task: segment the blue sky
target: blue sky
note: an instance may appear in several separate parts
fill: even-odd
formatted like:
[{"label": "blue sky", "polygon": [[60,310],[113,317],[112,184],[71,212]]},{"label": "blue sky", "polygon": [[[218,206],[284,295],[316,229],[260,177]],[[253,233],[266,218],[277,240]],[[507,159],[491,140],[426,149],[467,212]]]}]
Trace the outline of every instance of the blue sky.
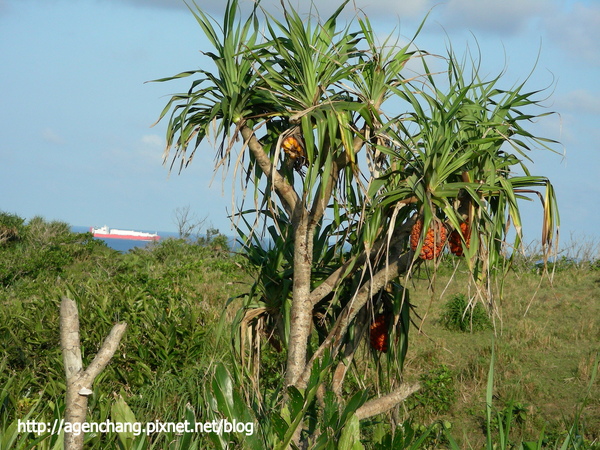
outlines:
[{"label": "blue sky", "polygon": [[[170,175],[162,163],[165,123],[152,127],[170,94],[186,89],[191,79],[175,83],[144,83],[207,64],[199,52],[210,49],[191,13],[181,0],[0,0],[0,187],[2,191],[0,210],[16,213],[27,219],[37,215],[83,226],[107,224],[114,227],[168,231],[175,231],[174,209],[189,206],[192,213],[226,233],[231,233],[227,214],[232,210],[231,181],[222,182],[220,173],[213,179],[213,151],[209,145],[202,146],[188,170]],[[549,176],[557,189],[561,212],[561,239],[568,242],[570,236],[600,239],[600,231],[592,224],[599,223],[600,133],[600,1],[553,0],[448,0],[442,3],[430,0],[355,0],[384,37],[395,29],[405,36],[411,36],[426,13],[431,10],[430,18],[416,43],[423,49],[443,54],[449,40],[460,55],[466,47],[482,49],[482,73],[492,76],[505,68],[504,86],[509,87],[527,77],[536,65],[527,85],[531,89],[548,88],[547,110],[561,113],[533,125],[534,131],[562,142],[557,148],[561,155],[534,150],[532,172]],[[538,239],[541,220],[541,206],[524,203],[526,240]],[[197,4],[218,17],[226,1],[197,0]],[[330,13],[333,7],[323,7],[321,13]]]}]

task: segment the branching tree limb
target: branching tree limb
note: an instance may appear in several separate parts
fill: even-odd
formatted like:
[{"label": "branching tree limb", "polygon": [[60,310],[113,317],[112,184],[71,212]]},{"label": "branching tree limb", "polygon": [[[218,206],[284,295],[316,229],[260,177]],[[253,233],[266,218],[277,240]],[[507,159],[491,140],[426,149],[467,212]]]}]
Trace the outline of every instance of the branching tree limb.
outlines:
[{"label": "branching tree limb", "polygon": [[[311,292],[311,301],[314,306],[337,288],[340,282],[346,279],[349,271],[353,271],[362,266],[368,261],[374,265],[376,258],[381,254],[384,247],[395,248],[403,243],[408,235],[414,223],[414,219],[408,219],[394,235],[388,244],[387,238],[383,238],[373,244],[372,248],[368,251],[365,250],[355,257],[348,260],[332,273]],[[399,254],[390,255],[390,259],[396,258]]]},{"label": "branching tree limb", "polygon": [[[87,369],[83,371],[79,327],[79,317],[76,302],[63,296],[60,307],[60,328],[61,342],[67,385],[65,416],[65,422],[71,424],[81,424],[85,422],[88,400],[88,396],[92,394],[92,386],[95,379],[107,365],[114,354],[126,329],[126,323],[118,323],[113,327],[96,356]],[[78,450],[83,449],[84,433],[82,432],[77,435],[73,433],[65,433],[65,450]]]},{"label": "branching tree limb", "polygon": [[396,390],[382,397],[370,400],[357,409],[356,414],[359,420],[365,419],[388,411],[405,400],[416,391],[420,389],[420,385],[417,383],[412,385],[407,384],[403,384]]},{"label": "branching tree limb", "polygon": [[343,339],[351,322],[356,316],[360,310],[372,296],[374,292],[378,291],[382,288],[392,279],[406,273],[412,262],[413,258],[413,252],[407,252],[390,263],[376,273],[368,280],[360,288],[353,299],[347,304],[339,315],[329,334],[306,365],[302,374],[297,384],[298,388],[304,388],[310,374],[312,365],[316,358],[320,358],[327,348],[331,348],[333,356],[337,355]]},{"label": "branching tree limb", "polygon": [[249,149],[256,159],[257,163],[268,179],[272,180],[275,191],[282,201],[284,207],[290,216],[292,215],[300,201],[299,197],[294,189],[278,171],[274,168],[273,164],[255,135],[254,131],[249,126],[242,126],[241,131],[242,136]]}]

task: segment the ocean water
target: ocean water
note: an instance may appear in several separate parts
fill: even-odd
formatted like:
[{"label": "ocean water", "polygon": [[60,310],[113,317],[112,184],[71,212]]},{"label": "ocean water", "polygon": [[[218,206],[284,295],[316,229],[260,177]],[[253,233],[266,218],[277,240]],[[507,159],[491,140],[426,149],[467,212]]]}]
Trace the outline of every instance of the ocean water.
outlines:
[{"label": "ocean water", "polygon": [[[95,238],[95,239],[104,241],[107,245],[109,247],[122,253],[125,253],[134,248],[139,247],[145,247],[153,244],[153,241],[145,241],[135,240],[119,239]],[[160,232],[159,230],[158,234],[162,239],[169,238],[176,238],[180,236],[175,232]],[[88,232],[90,227],[80,226],[71,226],[71,231],[78,233],[83,233]],[[153,233],[157,231],[145,230],[134,230],[137,231],[144,231]]]}]

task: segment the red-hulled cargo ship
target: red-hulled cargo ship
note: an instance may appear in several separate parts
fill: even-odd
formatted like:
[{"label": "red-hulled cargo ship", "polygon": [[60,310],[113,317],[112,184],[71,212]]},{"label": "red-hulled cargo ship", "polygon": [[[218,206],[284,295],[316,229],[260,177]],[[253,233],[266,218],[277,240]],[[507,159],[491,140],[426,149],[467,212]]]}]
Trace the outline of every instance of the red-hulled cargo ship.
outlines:
[{"label": "red-hulled cargo ship", "polygon": [[98,228],[91,227],[90,230],[94,237],[100,238],[117,239],[135,240],[152,241],[157,241],[161,238],[157,233],[153,233],[141,232],[129,230],[123,230],[111,228],[107,226],[102,227]]}]

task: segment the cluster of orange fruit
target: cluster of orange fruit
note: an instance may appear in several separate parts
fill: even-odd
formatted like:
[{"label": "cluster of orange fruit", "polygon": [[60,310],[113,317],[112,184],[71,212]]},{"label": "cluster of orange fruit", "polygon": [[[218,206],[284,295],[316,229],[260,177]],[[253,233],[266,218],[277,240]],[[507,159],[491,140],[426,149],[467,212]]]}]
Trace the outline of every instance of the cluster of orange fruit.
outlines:
[{"label": "cluster of orange fruit", "polygon": [[282,141],[281,146],[284,151],[290,158],[293,162],[293,166],[295,170],[301,171],[302,167],[307,165],[306,153],[303,145],[301,141],[297,138],[293,136],[288,136]]},{"label": "cluster of orange fruit", "polygon": [[[462,242],[463,238],[468,249],[470,242],[470,227],[468,222],[464,222],[460,224],[460,230],[453,230],[448,237],[448,232],[445,226],[441,223],[437,221],[433,221],[431,226],[427,231],[419,257],[422,259],[430,260],[439,257],[447,241],[451,252],[457,256],[464,256]],[[388,321],[388,315],[381,313],[376,316],[370,326],[370,344],[373,349],[384,353],[388,351],[389,344]],[[411,231],[410,242],[411,249],[415,251],[422,233],[423,225],[423,220],[419,219],[414,225]]]},{"label": "cluster of orange fruit", "polygon": [[[449,240],[447,230],[445,226],[437,221],[433,221],[425,236],[424,241],[419,255],[420,259],[429,260],[439,257],[446,243],[447,238],[449,242],[450,251],[457,256],[463,256],[462,238],[469,249],[470,241],[470,227],[467,221],[460,224],[460,230],[455,230],[450,233]],[[423,220],[420,219],[413,225],[410,236],[410,245],[412,250],[416,251],[423,229]]]},{"label": "cluster of orange fruit", "polygon": [[463,247],[461,241],[461,235],[464,240],[468,249],[470,246],[470,227],[468,222],[462,222],[460,225],[460,233],[458,230],[454,230],[450,235],[449,242],[449,246],[450,250],[454,255],[459,256],[463,256]]},{"label": "cluster of orange fruit", "polygon": [[383,313],[376,316],[373,322],[370,327],[370,343],[372,348],[379,351],[383,352],[387,352],[389,344],[388,323],[386,314]]},{"label": "cluster of orange fruit", "polygon": [[293,136],[288,136],[282,141],[281,146],[285,153],[289,155],[293,159],[301,158],[305,158],[305,154],[303,146],[297,138]]}]

